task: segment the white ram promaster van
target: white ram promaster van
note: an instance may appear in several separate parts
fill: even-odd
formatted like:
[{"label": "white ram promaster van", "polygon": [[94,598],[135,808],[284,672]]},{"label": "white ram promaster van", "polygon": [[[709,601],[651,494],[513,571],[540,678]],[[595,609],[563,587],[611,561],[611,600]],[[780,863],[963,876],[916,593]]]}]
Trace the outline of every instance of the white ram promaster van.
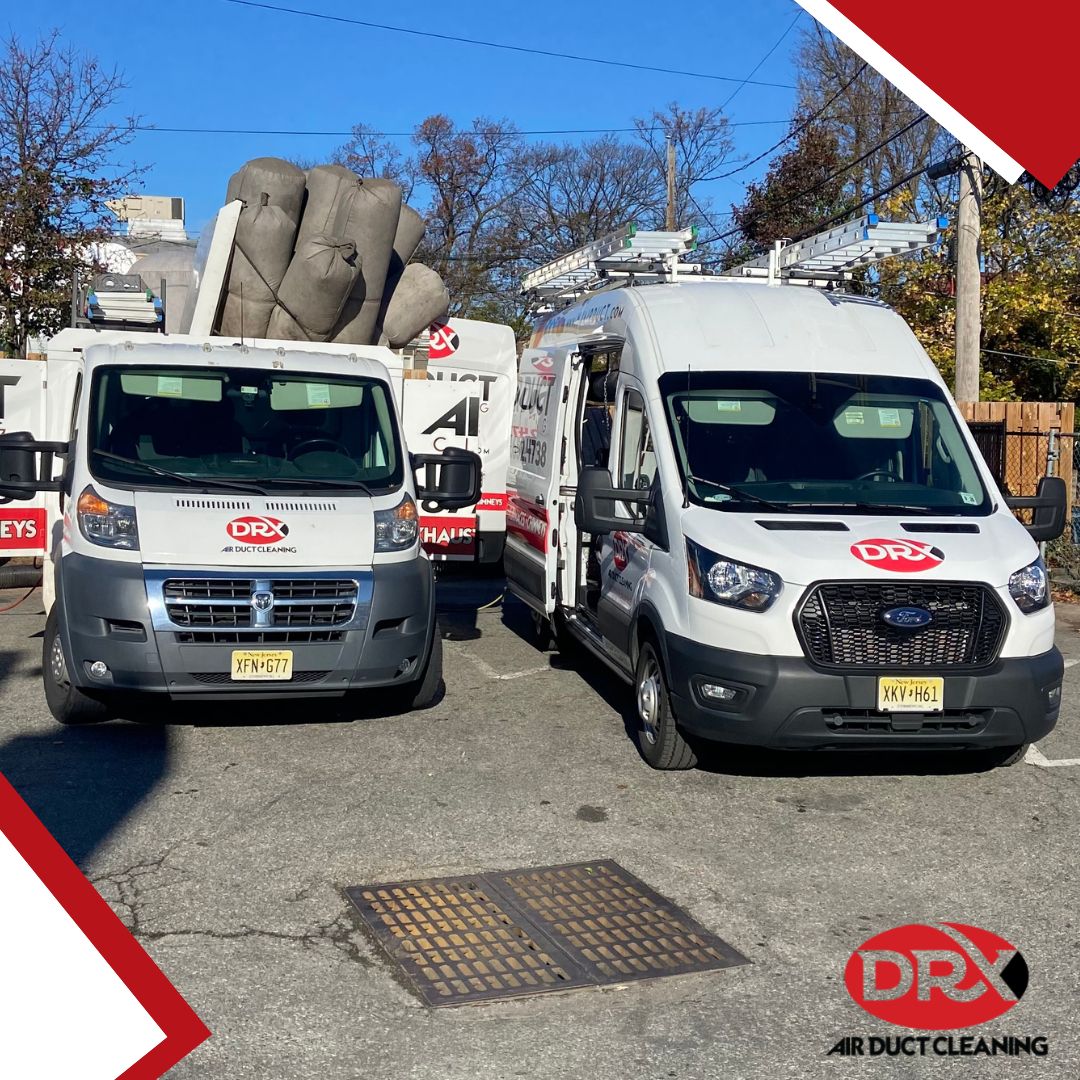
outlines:
[{"label": "white ram promaster van", "polygon": [[449,511],[478,503],[481,467],[476,453],[447,445],[442,454],[410,455],[404,440],[385,348],[354,346],[331,354],[305,342],[255,347],[215,340],[70,330],[55,338],[46,366],[44,435],[12,432],[0,436],[0,498],[45,500],[31,511],[49,557],[43,675],[48,706],[61,723],[85,722],[110,716],[126,694],[149,693],[180,699],[338,695],[357,688],[399,688],[403,705],[430,705],[441,686],[441,642],[436,630],[431,563],[420,547],[418,504]]},{"label": "white ram promaster van", "polygon": [[510,467],[506,568],[509,586],[564,643],[582,646],[634,685],[640,752],[657,769],[693,766],[695,739],[789,748],[981,748],[1003,763],[1052,730],[1058,716],[1062,675],[1046,572],[1035,540],[1060,535],[1064,520],[1064,483],[1044,477],[1038,498],[1012,501],[1034,510],[1034,525],[1027,531],[1006,505],[935,367],[901,318],[879,303],[814,288],[730,280],[697,280],[676,272],[672,281],[600,291],[542,318],[521,360]]}]

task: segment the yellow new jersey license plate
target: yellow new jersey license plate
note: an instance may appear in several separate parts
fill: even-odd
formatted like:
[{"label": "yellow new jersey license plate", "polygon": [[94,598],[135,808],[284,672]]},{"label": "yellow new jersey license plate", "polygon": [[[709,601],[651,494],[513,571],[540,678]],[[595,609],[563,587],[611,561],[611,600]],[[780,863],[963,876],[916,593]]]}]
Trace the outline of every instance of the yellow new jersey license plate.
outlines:
[{"label": "yellow new jersey license plate", "polygon": [[878,711],[887,712],[940,712],[943,708],[944,679],[940,677],[880,677],[878,683]]},{"label": "yellow new jersey license plate", "polygon": [[289,650],[233,650],[232,655],[231,680],[255,680],[263,681],[270,680],[284,681],[292,678],[293,651]]}]

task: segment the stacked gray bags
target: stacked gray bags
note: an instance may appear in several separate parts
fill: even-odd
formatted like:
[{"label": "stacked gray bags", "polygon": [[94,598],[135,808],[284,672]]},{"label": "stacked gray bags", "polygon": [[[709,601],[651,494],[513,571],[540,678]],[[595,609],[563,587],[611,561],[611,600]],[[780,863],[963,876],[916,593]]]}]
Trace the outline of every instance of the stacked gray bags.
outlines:
[{"label": "stacked gray bags", "polygon": [[424,265],[408,262],[423,238],[424,222],[416,211],[402,203],[401,187],[386,179],[363,179],[343,165],[322,165],[305,171],[282,159],[260,158],[247,162],[229,181],[226,201],[243,201],[217,332],[227,336],[403,346],[448,312],[449,296],[439,274]]}]

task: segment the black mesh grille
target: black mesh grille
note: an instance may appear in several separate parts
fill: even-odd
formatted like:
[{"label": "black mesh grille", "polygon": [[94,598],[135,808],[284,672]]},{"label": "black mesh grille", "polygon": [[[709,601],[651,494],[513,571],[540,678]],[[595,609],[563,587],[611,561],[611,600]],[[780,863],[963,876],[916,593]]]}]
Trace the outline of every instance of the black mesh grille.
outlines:
[{"label": "black mesh grille", "polygon": [[176,632],[176,641],[180,644],[289,644],[334,643],[342,641],[345,632],[328,630],[297,630],[293,631],[267,630],[194,630]]},{"label": "black mesh grille", "polygon": [[284,682],[299,683],[313,683],[321,681],[328,675],[329,671],[294,671],[291,680],[232,680],[230,672],[198,672],[192,673],[192,678],[201,683],[209,685],[233,685],[239,688],[262,682],[274,685],[280,685]]},{"label": "black mesh grille", "polygon": [[[979,584],[939,582],[826,582],[811,588],[797,617],[798,629],[808,656],[819,665],[844,667],[905,668],[979,667],[994,661],[1006,627],[1006,615],[991,590]],[[928,626],[915,629],[893,627],[884,622],[881,614],[892,607],[916,606],[930,611],[934,619]]]}]

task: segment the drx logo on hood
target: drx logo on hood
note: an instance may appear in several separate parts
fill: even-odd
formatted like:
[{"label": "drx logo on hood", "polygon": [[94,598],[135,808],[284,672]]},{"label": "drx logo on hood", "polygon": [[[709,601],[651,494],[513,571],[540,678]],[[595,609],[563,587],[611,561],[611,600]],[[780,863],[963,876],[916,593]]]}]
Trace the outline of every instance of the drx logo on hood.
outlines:
[{"label": "drx logo on hood", "polygon": [[923,1030],[944,1030],[968,1027],[991,1021],[1015,1006],[1026,990],[1029,974],[1023,955],[1003,937],[979,928],[957,923],[908,924],[872,936],[851,954],[844,971],[844,982],[853,1000],[870,1015],[895,1025]]},{"label": "drx logo on hood", "polygon": [[289,527],[279,519],[267,516],[243,516],[232,520],[226,524],[226,531],[231,538],[243,544],[254,545],[267,545],[282,542],[289,533]]},{"label": "drx logo on hood", "polygon": [[916,572],[928,570],[941,564],[945,557],[942,550],[925,542],[893,538],[873,538],[856,542],[849,547],[851,554],[870,565],[893,572]]}]

